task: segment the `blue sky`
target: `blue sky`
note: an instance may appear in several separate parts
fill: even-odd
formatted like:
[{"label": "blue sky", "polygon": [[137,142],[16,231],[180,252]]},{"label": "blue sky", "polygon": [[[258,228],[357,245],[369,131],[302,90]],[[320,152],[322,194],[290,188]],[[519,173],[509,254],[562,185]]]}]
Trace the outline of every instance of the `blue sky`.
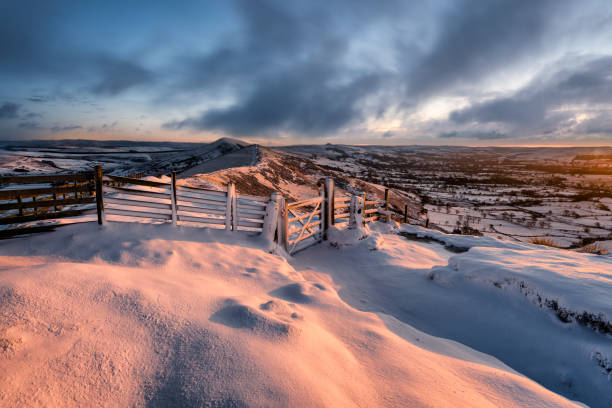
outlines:
[{"label": "blue sky", "polygon": [[612,145],[612,3],[608,0],[568,1],[489,0],[375,1],[356,0],[298,1],[252,0],[220,1],[113,1],[22,0],[0,2],[0,139],[71,138],[202,141],[231,136],[268,144],[317,143],[517,145]]}]

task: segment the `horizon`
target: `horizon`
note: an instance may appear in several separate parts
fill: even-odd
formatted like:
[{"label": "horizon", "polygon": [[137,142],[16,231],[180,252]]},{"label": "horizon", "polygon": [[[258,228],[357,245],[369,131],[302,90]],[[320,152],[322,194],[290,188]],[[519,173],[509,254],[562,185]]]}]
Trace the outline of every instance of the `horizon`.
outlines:
[{"label": "horizon", "polygon": [[396,0],[381,4],[349,1],[290,3],[275,0],[215,2],[186,1],[177,6],[168,2],[93,2],[27,0],[0,5],[0,51],[4,57],[0,70],[0,139],[10,141],[70,139],[195,142],[231,137],[267,146],[328,143],[353,145],[507,147],[612,147],[612,14],[612,5],[604,0],[590,0],[580,3],[547,1],[531,2],[462,0],[457,2],[438,0],[426,4]]},{"label": "horizon", "polygon": [[85,142],[90,141],[94,142],[159,143],[177,143],[210,144],[223,139],[232,139],[247,143],[250,145],[258,145],[271,148],[278,147],[306,146],[310,145],[315,146],[334,145],[361,146],[407,147],[445,147],[468,148],[555,148],[563,149],[582,148],[592,149],[601,148],[612,148],[612,144],[610,145],[587,144],[583,145],[554,145],[550,144],[530,145],[501,145],[483,144],[479,145],[457,144],[420,144],[416,143],[404,144],[364,143],[337,143],[325,141],[306,143],[280,144],[274,144],[267,140],[263,142],[258,142],[252,141],[248,138],[235,138],[227,136],[223,136],[215,139],[199,140],[153,140],[131,139],[105,139],[83,138],[65,138],[51,139],[47,138],[31,139],[0,139],[0,143],[16,143],[21,142],[25,143],[42,142],[69,142],[73,141]]}]

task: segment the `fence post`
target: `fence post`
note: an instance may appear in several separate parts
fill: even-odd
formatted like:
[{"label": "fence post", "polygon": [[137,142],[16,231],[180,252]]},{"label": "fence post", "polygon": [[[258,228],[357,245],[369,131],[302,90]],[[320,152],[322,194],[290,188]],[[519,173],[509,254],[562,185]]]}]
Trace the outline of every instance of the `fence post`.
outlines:
[{"label": "fence post", "polygon": [[271,248],[275,239],[275,234],[277,230],[278,225],[279,211],[279,202],[280,194],[277,192],[273,192],[267,204],[265,212],[263,229],[262,230],[262,236]]},{"label": "fence post", "polygon": [[227,186],[226,201],[226,215],[225,224],[226,228],[224,228],[228,231],[231,230],[231,214],[232,216],[231,207],[232,198],[231,189],[231,182],[228,182]]},{"label": "fence post", "polygon": [[94,173],[96,192],[96,202],[98,222],[99,225],[103,225],[105,222],[104,210],[103,195],[103,175],[101,166],[94,166]]},{"label": "fence post", "polygon": [[324,185],[324,204],[323,231],[323,239],[327,241],[327,235],[329,227],[334,224],[334,180],[331,178],[326,178]]},{"label": "fence post", "polygon": [[171,176],[171,180],[170,197],[171,201],[172,219],[172,223],[173,225],[177,225],[178,218],[177,211],[177,207],[176,184],[176,172],[172,170]]},{"label": "fence post", "polygon": [[235,191],[235,185],[236,184],[232,183],[232,228],[233,232],[238,230],[238,224],[239,220],[238,215],[237,209],[238,211],[237,200],[237,195]]},{"label": "fence post", "polygon": [[354,229],[364,225],[365,221],[365,213],[364,215],[365,207],[365,203],[360,196],[353,195],[350,202],[349,209],[349,229]]},{"label": "fence post", "polygon": [[408,206],[409,205],[405,204],[404,213],[404,218],[403,222],[405,225],[408,221],[407,220]]},{"label": "fence post", "polygon": [[289,242],[288,231],[289,227],[288,216],[287,203],[285,198],[281,197],[279,201],[279,206],[278,229],[278,242],[288,253],[288,240]]},{"label": "fence post", "polygon": [[389,212],[389,193],[390,189],[386,188],[385,191],[385,208],[386,218],[386,222],[390,222],[391,216]]},{"label": "fence post", "polygon": [[237,229],[236,205],[235,190],[235,186],[232,182],[228,182],[227,186],[226,203],[226,230]]},{"label": "fence post", "polygon": [[17,198],[19,206],[19,216],[23,216],[22,198],[22,196],[20,195],[18,195]]},{"label": "fence post", "polygon": [[319,219],[320,223],[319,228],[319,242],[322,242],[324,238],[324,221],[326,208],[325,203],[325,188],[323,187],[319,189],[319,195],[322,199],[321,204],[319,210]]}]

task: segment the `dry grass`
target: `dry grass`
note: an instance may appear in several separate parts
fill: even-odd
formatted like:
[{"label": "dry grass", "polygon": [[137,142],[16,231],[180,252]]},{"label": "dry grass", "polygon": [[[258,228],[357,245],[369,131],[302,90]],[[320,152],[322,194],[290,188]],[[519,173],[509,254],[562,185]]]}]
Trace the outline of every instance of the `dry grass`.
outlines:
[{"label": "dry grass", "polygon": [[604,248],[603,248],[596,242],[584,246],[579,250],[582,252],[586,252],[600,255],[604,255],[608,254],[608,251]]},{"label": "dry grass", "polygon": [[558,248],[558,246],[553,240],[549,238],[535,237],[530,240],[529,243],[533,244],[546,246],[551,247]]}]

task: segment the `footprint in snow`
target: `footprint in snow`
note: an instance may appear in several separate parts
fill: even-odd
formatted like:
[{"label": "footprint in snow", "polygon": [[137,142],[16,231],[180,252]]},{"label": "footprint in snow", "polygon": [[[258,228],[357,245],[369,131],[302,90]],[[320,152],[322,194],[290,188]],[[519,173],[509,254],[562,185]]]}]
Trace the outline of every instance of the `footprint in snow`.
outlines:
[{"label": "footprint in snow", "polygon": [[272,296],[289,301],[297,303],[305,304],[309,304],[315,302],[316,298],[310,293],[311,291],[309,287],[302,283],[293,283],[281,287],[269,293]]},{"label": "footprint in snow", "polygon": [[269,317],[248,306],[240,304],[232,300],[228,300],[226,305],[214,313],[210,318],[211,322],[219,323],[232,328],[249,330],[257,334],[271,339],[288,337],[294,330],[292,326]]}]

